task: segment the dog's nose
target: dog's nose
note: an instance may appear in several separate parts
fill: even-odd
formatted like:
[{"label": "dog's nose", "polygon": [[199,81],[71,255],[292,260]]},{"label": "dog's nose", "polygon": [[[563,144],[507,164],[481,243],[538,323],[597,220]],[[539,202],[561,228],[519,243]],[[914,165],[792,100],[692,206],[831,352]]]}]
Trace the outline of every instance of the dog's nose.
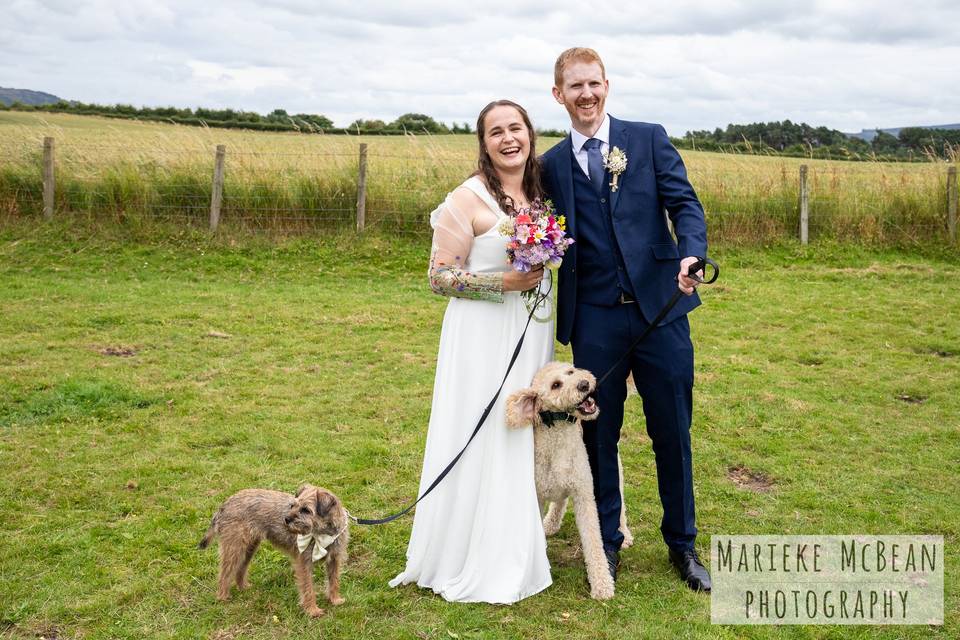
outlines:
[{"label": "dog's nose", "polygon": [[578,383],[577,388],[580,392],[585,392],[589,391],[590,386],[588,381],[587,380],[583,380]]},{"label": "dog's nose", "polygon": [[293,520],[293,518],[289,516],[284,517],[284,521],[286,524],[290,524]]}]

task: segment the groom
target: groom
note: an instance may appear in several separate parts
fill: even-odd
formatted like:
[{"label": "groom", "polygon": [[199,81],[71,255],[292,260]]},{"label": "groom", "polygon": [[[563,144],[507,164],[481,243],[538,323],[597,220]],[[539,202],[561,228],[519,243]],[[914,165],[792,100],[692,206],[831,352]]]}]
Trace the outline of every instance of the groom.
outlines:
[{"label": "groom", "polygon": [[[693,351],[686,314],[699,304],[694,281],[686,276],[687,267],[707,252],[704,212],[688,179],[682,160],[660,125],[623,121],[607,116],[604,107],[609,85],[601,58],[590,48],[571,48],[561,54],[555,63],[553,96],[570,114],[572,134],[542,156],[544,186],[560,214],[566,215],[568,231],[576,240],[560,266],[557,335],[562,344],[572,343],[575,366],[591,370],[598,378],[612,367],[679,287],[685,294],[662,323],[643,340],[597,390],[600,418],[583,433],[593,475],[602,536],[611,574],[616,578],[623,535],[618,531],[622,499],[619,487],[618,444],[623,417],[627,375],[631,372],[640,396],[655,455],[659,493],[663,509],[661,529],[670,560],[690,589],[710,591],[710,576],[693,549],[696,533],[690,436],[693,376]],[[626,154],[626,169],[615,176],[605,168],[604,154],[615,147]],[[674,242],[663,212],[666,208],[678,239]]]}]

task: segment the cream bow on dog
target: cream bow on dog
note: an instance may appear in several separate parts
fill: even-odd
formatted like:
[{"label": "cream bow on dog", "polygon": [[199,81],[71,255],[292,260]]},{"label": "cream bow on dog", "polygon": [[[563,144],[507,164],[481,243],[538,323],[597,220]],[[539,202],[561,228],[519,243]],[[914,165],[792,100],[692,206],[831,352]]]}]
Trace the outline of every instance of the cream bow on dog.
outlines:
[{"label": "cream bow on dog", "polygon": [[312,541],[314,541],[314,545],[311,559],[315,562],[323,558],[327,555],[327,549],[340,535],[342,531],[335,536],[311,533],[307,534],[298,534],[297,539],[297,546],[300,553],[304,552]]}]

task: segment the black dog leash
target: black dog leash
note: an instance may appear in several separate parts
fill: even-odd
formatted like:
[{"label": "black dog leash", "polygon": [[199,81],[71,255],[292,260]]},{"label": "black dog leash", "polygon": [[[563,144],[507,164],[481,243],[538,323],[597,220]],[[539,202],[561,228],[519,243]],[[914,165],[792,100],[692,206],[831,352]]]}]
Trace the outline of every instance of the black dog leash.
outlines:
[{"label": "black dog leash", "polygon": [[517,343],[503,378],[498,389],[484,410],[467,442],[456,456],[444,469],[424,492],[411,504],[399,512],[383,518],[375,519],[356,518],[348,513],[349,517],[361,525],[376,525],[390,522],[408,513],[436,487],[447,475],[458,462],[487,419],[502,391],[508,376],[514,365],[520,353],[528,328],[536,310],[543,301],[547,300],[552,287],[552,277],[549,285],[545,293],[539,293],[532,306],[522,333]]},{"label": "black dog leash", "polygon": [[[494,395],[484,410],[466,444],[423,493],[412,503],[402,510],[389,516],[378,519],[357,518],[348,512],[348,516],[359,525],[378,525],[393,521],[409,512],[439,485],[461,458],[485,422],[504,387],[506,380],[520,353],[527,330],[537,308],[547,298],[552,287],[552,280],[546,292],[538,295],[531,309],[522,333],[517,343],[501,383]],[[597,387],[610,375],[633,350],[668,314],[684,294],[678,289],[656,317],[634,341],[620,358],[597,382]],[[711,284],[716,281],[719,275],[719,266],[711,259],[702,257],[688,267],[687,276],[701,284]],[[708,265],[714,268],[710,278],[705,280],[696,274]],[[549,416],[554,419],[561,416]]]},{"label": "black dog leash", "polygon": [[[633,341],[624,353],[597,382],[597,387],[631,354],[636,346],[641,343],[668,314],[676,304],[685,294],[678,288],[670,299],[644,331]],[[701,284],[713,284],[719,276],[719,267],[717,263],[707,257],[698,257],[696,262],[692,263],[688,268],[687,276]],[[697,275],[698,271],[705,270],[707,264],[713,268],[713,272],[710,278],[706,280]]]}]

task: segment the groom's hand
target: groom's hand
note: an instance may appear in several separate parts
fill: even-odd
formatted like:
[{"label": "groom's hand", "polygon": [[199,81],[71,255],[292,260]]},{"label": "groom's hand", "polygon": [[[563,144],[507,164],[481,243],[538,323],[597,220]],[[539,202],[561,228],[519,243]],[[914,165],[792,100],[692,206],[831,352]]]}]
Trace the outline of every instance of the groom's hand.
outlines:
[{"label": "groom's hand", "polygon": [[[681,259],[680,266],[680,270],[677,279],[678,283],[678,287],[684,294],[689,295],[693,294],[698,283],[697,281],[687,276],[688,268],[694,263],[698,261],[698,258],[692,256]],[[702,269],[696,273],[701,279],[703,276],[703,271]]]}]

